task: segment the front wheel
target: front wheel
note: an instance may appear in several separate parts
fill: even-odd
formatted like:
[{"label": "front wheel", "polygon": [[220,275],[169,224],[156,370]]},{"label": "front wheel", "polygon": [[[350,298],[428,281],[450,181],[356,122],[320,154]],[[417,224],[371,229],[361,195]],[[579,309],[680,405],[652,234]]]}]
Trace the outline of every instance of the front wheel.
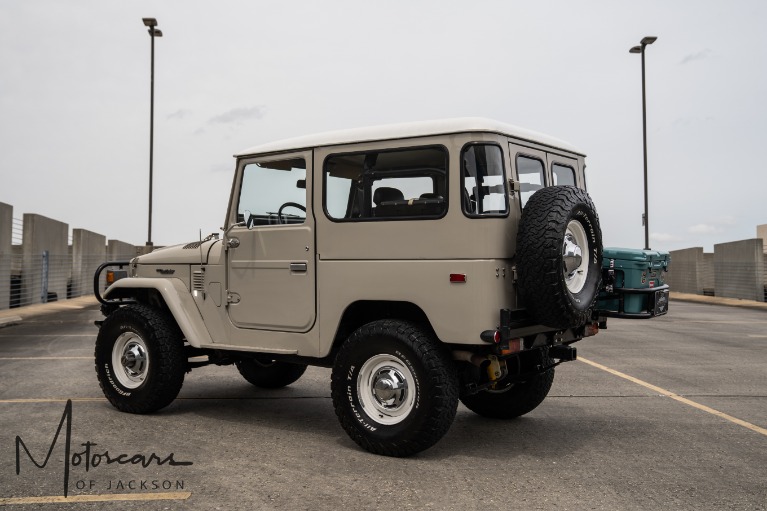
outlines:
[{"label": "front wheel", "polygon": [[99,383],[104,394],[111,404],[121,411],[139,414],[154,412],[170,404],[177,396],[183,384],[186,367],[181,333],[171,318],[160,311],[143,305],[135,304],[121,307],[110,314],[101,325],[95,345],[95,367]]},{"label": "front wheel", "polygon": [[362,326],[350,336],[339,352],[332,373],[331,391],[335,410],[343,429],[361,447],[376,454],[403,457],[422,451],[434,445],[448,430],[455,416],[458,399],[458,382],[449,353],[441,344],[422,328],[408,322],[393,320],[380,320]]}]

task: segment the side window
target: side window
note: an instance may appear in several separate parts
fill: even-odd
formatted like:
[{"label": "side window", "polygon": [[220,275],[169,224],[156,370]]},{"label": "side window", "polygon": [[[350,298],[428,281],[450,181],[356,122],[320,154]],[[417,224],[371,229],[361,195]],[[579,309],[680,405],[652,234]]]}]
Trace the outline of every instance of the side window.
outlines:
[{"label": "side window", "polygon": [[552,168],[553,186],[564,185],[576,186],[575,172],[572,167],[556,163],[552,163]]},{"label": "side window", "polygon": [[508,212],[508,204],[502,152],[500,146],[487,144],[471,144],[463,149],[462,156],[462,203],[464,213],[469,216],[505,216]]},{"label": "side window", "polygon": [[441,147],[418,148],[330,155],[324,162],[324,207],[328,218],[343,221],[359,221],[363,220],[439,218],[447,212],[447,150]]},{"label": "side window", "polygon": [[518,155],[516,159],[517,169],[520,185],[521,206],[524,207],[530,196],[538,190],[545,187],[544,164],[540,159],[522,155]]},{"label": "side window", "polygon": [[246,221],[251,225],[300,224],[305,223],[306,213],[306,164],[302,158],[285,160],[247,164],[244,170],[238,205],[238,221]]}]

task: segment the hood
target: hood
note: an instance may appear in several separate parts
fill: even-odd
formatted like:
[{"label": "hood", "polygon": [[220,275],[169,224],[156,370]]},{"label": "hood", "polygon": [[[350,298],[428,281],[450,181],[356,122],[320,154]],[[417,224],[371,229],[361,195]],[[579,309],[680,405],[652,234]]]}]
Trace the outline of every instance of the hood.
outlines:
[{"label": "hood", "polygon": [[220,239],[211,239],[213,240],[199,241],[157,249],[148,254],[139,256],[132,261],[141,264],[208,264],[213,247],[221,243]]}]

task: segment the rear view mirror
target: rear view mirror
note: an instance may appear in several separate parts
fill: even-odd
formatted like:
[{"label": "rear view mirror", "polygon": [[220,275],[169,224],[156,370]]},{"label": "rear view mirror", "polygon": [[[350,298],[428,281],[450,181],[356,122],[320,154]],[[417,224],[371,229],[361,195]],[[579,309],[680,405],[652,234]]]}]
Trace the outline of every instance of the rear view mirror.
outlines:
[{"label": "rear view mirror", "polygon": [[305,179],[301,179],[297,181],[296,187],[300,189],[306,189],[306,181]]}]

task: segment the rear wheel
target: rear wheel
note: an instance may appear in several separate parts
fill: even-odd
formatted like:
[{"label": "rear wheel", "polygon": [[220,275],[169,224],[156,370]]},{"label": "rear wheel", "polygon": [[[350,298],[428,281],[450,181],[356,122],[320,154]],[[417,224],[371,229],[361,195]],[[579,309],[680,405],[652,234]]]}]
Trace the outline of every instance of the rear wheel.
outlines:
[{"label": "rear wheel", "polygon": [[243,359],[236,362],[236,366],[241,375],[250,383],[257,387],[270,389],[281,388],[291,384],[298,380],[302,376],[306,370],[307,366],[302,364],[292,364],[269,359],[255,358],[250,359]]},{"label": "rear wheel", "polygon": [[435,444],[448,430],[455,416],[458,399],[458,383],[450,355],[444,346],[423,329],[408,322],[392,320],[381,320],[364,325],[351,335],[339,352],[333,369],[331,388],[335,411],[343,428],[356,443],[370,452],[390,456],[407,456],[424,450]]},{"label": "rear wheel", "polygon": [[121,411],[140,414],[154,412],[170,404],[177,396],[182,386],[186,369],[186,359],[184,355],[182,335],[172,318],[160,311],[140,304],[135,304],[118,308],[106,318],[100,328],[95,347],[95,366],[100,386],[110,403]]},{"label": "rear wheel", "polygon": [[[535,375],[523,381],[509,382],[504,385],[501,381],[497,389],[482,391],[476,394],[462,396],[461,401],[467,408],[481,416],[499,419],[512,419],[528,413],[538,407],[546,398],[552,386],[554,377],[554,367]],[[546,355],[543,362],[546,366],[553,365],[553,360]]]}]

